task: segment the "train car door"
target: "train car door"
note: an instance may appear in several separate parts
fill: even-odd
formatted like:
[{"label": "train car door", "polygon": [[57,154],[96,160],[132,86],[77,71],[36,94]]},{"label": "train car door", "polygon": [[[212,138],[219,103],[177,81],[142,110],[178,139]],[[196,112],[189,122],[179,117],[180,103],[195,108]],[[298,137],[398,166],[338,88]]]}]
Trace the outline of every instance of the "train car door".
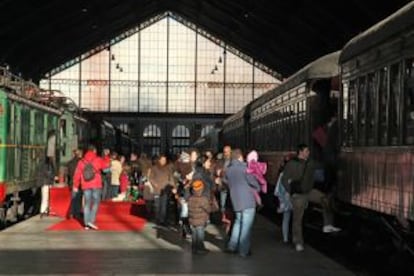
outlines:
[{"label": "train car door", "polygon": [[330,78],[328,79],[318,80],[311,84],[308,99],[308,106],[309,110],[308,125],[310,133],[312,138],[309,144],[310,144],[313,158],[323,162],[324,157],[323,151],[328,142],[327,132],[327,128],[332,118],[336,117],[338,106],[339,89],[333,86],[336,82]]}]

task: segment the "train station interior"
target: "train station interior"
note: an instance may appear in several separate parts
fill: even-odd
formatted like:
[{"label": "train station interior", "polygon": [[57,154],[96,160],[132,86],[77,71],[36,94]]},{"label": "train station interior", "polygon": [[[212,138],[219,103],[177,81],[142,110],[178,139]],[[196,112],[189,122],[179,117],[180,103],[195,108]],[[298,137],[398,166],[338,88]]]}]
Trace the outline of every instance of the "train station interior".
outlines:
[{"label": "train station interior", "polygon": [[[94,0],[51,1],[2,0],[0,4],[0,198],[0,274],[71,275],[407,275],[414,272],[414,76],[414,2],[403,0],[386,1],[234,0]],[[259,154],[253,161],[264,166],[259,177],[253,177],[257,192],[242,197],[232,185],[229,160],[233,158],[245,166],[244,175],[252,174],[248,153]],[[189,206],[190,198],[201,198],[208,185],[211,190],[207,197],[209,208],[203,230],[204,250],[194,247],[199,234],[192,218],[194,211]],[[255,203],[252,230],[243,236],[247,215],[237,207],[239,199],[244,207],[251,198]],[[297,161],[303,167],[289,178],[287,166]],[[201,188],[197,185],[197,166],[209,176],[200,176]],[[96,210],[85,211],[89,201],[97,203]],[[167,178],[163,173],[163,157],[169,169]],[[236,248],[232,248],[233,235],[239,235]],[[250,177],[242,180],[252,187]],[[328,208],[336,218],[332,223]],[[234,234],[238,222],[241,233]],[[90,166],[91,178],[84,173]],[[309,173],[309,188],[304,187]]]}]

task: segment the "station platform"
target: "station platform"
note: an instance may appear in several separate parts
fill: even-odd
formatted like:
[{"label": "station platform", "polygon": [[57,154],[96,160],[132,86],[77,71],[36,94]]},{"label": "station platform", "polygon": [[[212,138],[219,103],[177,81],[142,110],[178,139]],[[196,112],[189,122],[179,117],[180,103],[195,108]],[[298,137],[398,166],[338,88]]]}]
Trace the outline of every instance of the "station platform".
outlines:
[{"label": "station platform", "polygon": [[0,233],[0,275],[16,274],[51,275],[89,274],[98,275],[333,275],[337,276],[354,274],[307,245],[304,252],[296,252],[293,247],[282,243],[279,229],[272,223],[258,214],[253,230],[252,255],[248,258],[242,258],[236,255],[229,255],[223,252],[225,240],[219,227],[212,225],[207,226],[206,241],[206,246],[210,251],[207,255],[191,255],[191,240],[182,238],[178,230],[174,228],[159,228],[151,223],[146,221],[139,230],[131,231],[97,231],[80,229],[78,230],[54,231],[52,226],[61,222],[62,218],[49,216],[41,218],[36,216],[6,229]]}]

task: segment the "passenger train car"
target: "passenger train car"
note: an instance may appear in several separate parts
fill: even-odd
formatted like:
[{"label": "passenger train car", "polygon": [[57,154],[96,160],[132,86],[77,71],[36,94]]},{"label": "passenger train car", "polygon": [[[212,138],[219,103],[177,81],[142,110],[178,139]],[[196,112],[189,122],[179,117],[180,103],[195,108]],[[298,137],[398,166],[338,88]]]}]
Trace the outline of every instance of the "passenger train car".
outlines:
[{"label": "passenger train car", "polygon": [[129,157],[129,154],[134,151],[134,144],[130,137],[129,137],[127,133],[123,132],[120,128],[116,129],[116,139],[117,143],[115,149],[118,154],[127,157]]},{"label": "passenger train car", "polygon": [[337,99],[339,95],[338,80],[339,68],[338,63],[339,51],[325,56],[315,61],[296,73],[275,89],[269,91],[246,106],[242,110],[225,120],[223,124],[223,140],[225,144],[229,144],[247,151],[255,148],[259,153],[262,159],[268,163],[268,176],[270,185],[274,185],[278,170],[284,156],[294,151],[297,144],[304,143],[311,145],[313,157],[321,161],[323,159],[321,147],[312,140],[312,131],[318,127],[323,125],[336,113]]},{"label": "passenger train car", "polygon": [[404,245],[414,253],[410,237],[414,234],[414,70],[414,1],[397,12],[351,40],[341,51],[323,57],[310,64],[289,78],[278,87],[266,93],[226,120],[223,125],[223,141],[235,147],[240,147],[246,151],[250,149],[258,150],[263,160],[267,161],[269,169],[268,179],[270,184],[275,184],[279,167],[285,155],[294,151],[297,144],[306,143],[311,146],[312,157],[325,165],[326,190],[334,193],[338,208],[359,217],[367,218],[383,226],[399,241],[410,241]]},{"label": "passenger train car", "polygon": [[351,40],[343,48],[340,58],[342,84],[341,99],[341,116],[340,120],[341,150],[340,154],[341,164],[339,172],[338,195],[341,200],[363,208],[387,215],[385,223],[394,224],[392,217],[414,230],[414,75],[414,3],[412,2],[388,18],[380,22]]},{"label": "passenger train car", "polygon": [[41,172],[46,160],[47,141],[53,131],[56,135],[56,158],[57,170],[54,174],[59,176],[59,182],[64,183],[66,179],[66,164],[73,156],[73,150],[77,148],[85,149],[89,143],[96,143],[102,147],[113,149],[117,143],[115,135],[115,129],[110,123],[100,120],[91,120],[82,115],[80,110],[73,102],[58,91],[50,91],[40,90],[35,84],[27,82],[11,73],[4,68],[0,68],[0,227],[9,221],[16,221],[19,217],[27,214],[28,209],[26,205],[33,203],[44,180]]},{"label": "passenger train car", "polygon": [[221,141],[222,141],[221,137],[222,133],[222,129],[220,128],[212,128],[207,134],[203,136],[198,139],[193,143],[192,147],[197,149],[203,152],[209,150],[213,152],[213,154],[221,151],[222,147]]},{"label": "passenger train car", "polygon": [[249,122],[250,114],[250,108],[251,104],[248,104],[239,111],[231,116],[225,119],[223,123],[222,135],[223,140],[223,144],[230,144],[234,147],[245,149],[249,145],[251,133],[250,132],[250,126]]}]

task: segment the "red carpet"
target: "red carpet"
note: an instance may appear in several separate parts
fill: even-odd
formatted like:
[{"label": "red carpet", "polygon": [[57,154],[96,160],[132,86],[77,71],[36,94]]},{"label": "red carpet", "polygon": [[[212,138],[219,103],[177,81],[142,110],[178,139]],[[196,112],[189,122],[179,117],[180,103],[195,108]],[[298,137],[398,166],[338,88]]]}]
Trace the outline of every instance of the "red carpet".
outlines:
[{"label": "red carpet", "polygon": [[67,217],[69,210],[71,198],[71,193],[68,187],[51,187],[50,190],[49,200],[50,208],[50,212],[49,210],[50,215],[53,215],[61,217]]},{"label": "red carpet", "polygon": [[[99,231],[141,231],[145,225],[146,221],[143,217],[145,206],[142,202],[138,203],[120,202],[109,202],[101,202],[97,215],[96,224],[99,228]],[[83,223],[75,219],[67,219],[51,226],[46,230],[51,231],[77,231],[81,230],[84,231]]]}]

